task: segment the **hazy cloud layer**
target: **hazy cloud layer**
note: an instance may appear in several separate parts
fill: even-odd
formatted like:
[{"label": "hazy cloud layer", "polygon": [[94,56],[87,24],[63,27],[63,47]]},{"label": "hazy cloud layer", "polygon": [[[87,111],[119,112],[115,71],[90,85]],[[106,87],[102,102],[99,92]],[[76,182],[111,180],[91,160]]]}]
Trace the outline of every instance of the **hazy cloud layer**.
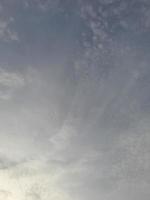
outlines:
[{"label": "hazy cloud layer", "polygon": [[150,87],[149,50],[150,4],[149,0],[99,0],[57,1],[49,0],[45,1],[39,0],[8,0],[0,2],[0,199],[22,200],[26,199],[31,200],[97,200],[101,199],[108,200],[135,200],[148,200],[150,195],[150,127],[149,123],[150,99],[149,91]]}]

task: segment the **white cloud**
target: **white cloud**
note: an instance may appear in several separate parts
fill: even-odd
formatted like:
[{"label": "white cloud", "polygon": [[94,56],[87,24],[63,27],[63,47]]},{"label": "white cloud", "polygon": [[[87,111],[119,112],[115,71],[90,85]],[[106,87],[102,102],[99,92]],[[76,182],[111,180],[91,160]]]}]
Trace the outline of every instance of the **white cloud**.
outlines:
[{"label": "white cloud", "polygon": [[4,171],[0,171],[0,189],[1,187],[0,195],[4,197],[8,197],[5,199],[18,200],[23,200],[24,198],[29,199],[38,199],[49,200],[47,199],[56,200],[70,200],[72,199],[67,192],[63,190],[59,184],[59,180],[63,179],[64,174],[63,170],[54,169],[52,165],[48,165],[43,161],[31,160],[31,161],[21,164],[16,167]]}]

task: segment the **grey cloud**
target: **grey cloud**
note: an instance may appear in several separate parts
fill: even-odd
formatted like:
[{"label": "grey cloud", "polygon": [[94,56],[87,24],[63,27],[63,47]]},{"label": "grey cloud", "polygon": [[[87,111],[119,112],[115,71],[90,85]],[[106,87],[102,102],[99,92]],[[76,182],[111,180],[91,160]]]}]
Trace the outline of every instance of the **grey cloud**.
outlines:
[{"label": "grey cloud", "polygon": [[10,26],[11,22],[12,24],[13,18],[8,18],[10,19],[1,19],[0,22],[0,39],[5,42],[14,41],[18,41],[19,39],[17,33],[13,30],[11,30]]},{"label": "grey cloud", "polygon": [[0,98],[4,100],[10,99],[13,95],[13,93],[17,90],[21,88],[25,85],[25,81],[23,77],[18,73],[8,71],[3,68],[1,68],[0,71]]},{"label": "grey cloud", "polygon": [[[150,144],[149,131],[149,51],[148,40],[149,26],[148,1],[111,1],[88,1],[80,0],[73,4],[73,1],[54,2],[50,1],[27,1],[25,6],[17,1],[12,2],[13,7],[7,5],[11,16],[13,13],[15,29],[21,37],[20,43],[4,44],[4,53],[6,57],[1,64],[0,77],[0,129],[0,152],[1,156],[0,163],[0,189],[11,194],[11,199],[49,199],[56,200],[93,199],[97,200],[102,199],[108,200],[113,199],[148,199],[150,182],[149,171],[150,164],[149,159]],[[21,12],[14,14],[15,9]],[[9,54],[14,50],[15,54]]]}]

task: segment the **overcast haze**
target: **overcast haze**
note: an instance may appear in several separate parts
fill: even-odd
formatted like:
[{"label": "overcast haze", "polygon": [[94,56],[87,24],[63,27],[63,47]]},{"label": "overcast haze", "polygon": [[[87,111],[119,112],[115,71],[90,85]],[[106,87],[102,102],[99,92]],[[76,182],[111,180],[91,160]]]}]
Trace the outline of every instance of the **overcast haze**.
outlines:
[{"label": "overcast haze", "polygon": [[0,200],[142,200],[148,200],[150,196],[150,0],[0,0]]}]

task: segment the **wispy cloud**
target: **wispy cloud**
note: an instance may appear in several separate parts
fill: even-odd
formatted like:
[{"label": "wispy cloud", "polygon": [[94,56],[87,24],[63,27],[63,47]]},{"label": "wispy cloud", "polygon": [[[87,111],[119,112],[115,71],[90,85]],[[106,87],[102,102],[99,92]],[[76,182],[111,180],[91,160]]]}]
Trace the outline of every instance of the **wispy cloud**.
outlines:
[{"label": "wispy cloud", "polygon": [[0,99],[10,99],[15,91],[18,89],[19,89],[25,85],[25,81],[21,74],[13,72],[8,71],[3,68],[0,68]]},{"label": "wispy cloud", "polygon": [[4,42],[15,41],[19,41],[18,35],[11,27],[11,23],[12,25],[14,20],[11,16],[10,18],[7,19],[6,17],[6,19],[0,18],[0,40]]}]

